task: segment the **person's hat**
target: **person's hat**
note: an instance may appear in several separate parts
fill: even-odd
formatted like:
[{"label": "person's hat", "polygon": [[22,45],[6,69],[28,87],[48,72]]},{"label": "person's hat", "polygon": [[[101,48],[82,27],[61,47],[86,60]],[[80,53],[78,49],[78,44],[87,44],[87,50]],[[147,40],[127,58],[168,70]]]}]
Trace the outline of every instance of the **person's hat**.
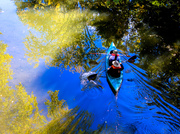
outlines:
[{"label": "person's hat", "polygon": [[118,53],[117,50],[114,50],[113,53],[116,54]]},{"label": "person's hat", "polygon": [[116,67],[120,67],[120,63],[116,60],[117,61],[113,61],[112,64]]}]

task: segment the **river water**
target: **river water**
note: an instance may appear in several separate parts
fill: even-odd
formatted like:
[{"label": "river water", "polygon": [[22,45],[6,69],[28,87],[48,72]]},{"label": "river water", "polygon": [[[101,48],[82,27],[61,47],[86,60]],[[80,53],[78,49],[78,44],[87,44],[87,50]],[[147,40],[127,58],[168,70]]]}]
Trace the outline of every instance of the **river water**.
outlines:
[{"label": "river water", "polygon": [[[58,68],[46,66],[44,59],[39,59],[39,64],[35,69],[33,64],[31,65],[27,60],[24,42],[25,41],[25,37],[29,35],[29,30],[28,26],[23,24],[23,23],[19,18],[17,14],[16,6],[13,1],[7,0],[6,1],[0,0],[0,21],[1,19],[0,30],[1,33],[0,38],[5,44],[8,44],[7,53],[13,56],[11,63],[11,68],[13,71],[13,80],[10,80],[10,85],[13,87],[21,82],[29,95],[32,91],[37,98],[40,109],[44,109],[43,114],[47,115],[47,107],[44,105],[45,99],[49,98],[48,91],[52,91],[59,90],[59,100],[64,99],[67,103],[69,108],[73,108],[77,106],[93,114],[94,119],[91,125],[91,129],[97,129],[98,124],[106,124],[110,127],[101,133],[111,133],[112,128],[114,133],[143,134],[176,134],[180,133],[180,110],[164,100],[164,94],[153,86],[146,76],[146,72],[134,64],[128,63],[123,63],[124,67],[124,74],[122,86],[117,97],[114,96],[105,78],[105,72],[102,73],[102,77],[100,77],[101,85],[103,89],[94,88],[83,91],[81,89],[82,87],[79,72],[71,72],[68,68],[62,72]],[[98,72],[103,71],[105,64],[105,55],[101,55],[96,66],[90,71],[95,71],[99,68]],[[102,41],[100,40],[95,42],[98,47],[102,48]]]}]

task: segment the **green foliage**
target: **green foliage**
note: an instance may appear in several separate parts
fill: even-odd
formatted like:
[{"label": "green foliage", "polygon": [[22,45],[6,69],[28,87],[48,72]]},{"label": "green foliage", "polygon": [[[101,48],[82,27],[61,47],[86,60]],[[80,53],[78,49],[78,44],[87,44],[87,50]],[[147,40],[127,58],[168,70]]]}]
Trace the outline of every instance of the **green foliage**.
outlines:
[{"label": "green foliage", "polygon": [[[169,7],[174,4],[176,4],[176,1],[172,0],[151,0],[153,1],[149,1],[151,2],[153,6],[164,7]],[[177,3],[178,3],[178,2],[177,1]]]},{"label": "green foliage", "polygon": [[141,59],[141,63],[145,69],[148,69],[152,77],[152,75],[157,77],[161,76],[163,81],[168,81],[168,80],[171,76],[175,76],[179,74],[178,63],[178,58],[179,54],[176,48],[175,50],[174,44],[178,44],[177,42],[179,38],[179,24],[178,19],[179,13],[178,15],[179,7],[175,1],[165,1],[167,0],[161,1],[155,0],[153,1],[141,1],[134,6],[137,12],[134,15],[133,21],[135,21],[135,28],[139,30],[138,31],[140,36],[141,43],[139,47],[139,50]]},{"label": "green foliage", "polygon": [[39,0],[30,0],[26,1],[22,0],[15,0],[15,4],[17,5],[18,9],[19,10],[24,9],[28,7],[28,8],[39,9],[46,9],[50,7],[51,8],[56,8],[58,10],[62,10],[63,7],[63,11],[66,11],[66,9],[71,9],[78,8],[78,0],[43,0],[45,1]]},{"label": "green foliage", "polygon": [[[156,30],[157,35],[163,38],[165,43],[167,44],[171,44],[176,42],[179,37],[180,32],[179,31],[179,18],[180,14],[179,13],[180,7],[177,1],[171,1],[163,0],[165,1],[160,1],[154,0],[156,1],[144,1],[137,4],[136,8],[135,9],[139,12],[136,12],[136,17],[134,14],[134,18],[136,21],[137,27],[141,25],[138,24],[143,23],[148,24],[151,29],[152,27],[155,32]],[[157,3],[157,5],[151,4],[153,3]],[[164,6],[156,6],[159,5],[159,4]],[[143,7],[143,10],[141,10],[141,7]],[[137,18],[139,19],[136,19]]]},{"label": "green foliage", "polygon": [[88,71],[92,69],[90,67],[88,64],[89,61],[93,59],[93,60],[97,60],[99,56],[90,54],[88,53],[97,53],[101,52],[100,49],[97,48],[94,42],[97,40],[97,39],[95,35],[96,34],[90,35],[88,28],[86,27],[83,33],[79,38],[79,41],[75,42],[71,46],[67,48],[63,48],[58,50],[57,53],[56,57],[53,59],[52,60],[50,64],[47,65],[51,66],[60,67],[63,71],[64,67],[65,69],[69,67],[72,72],[76,71],[77,72],[83,72],[84,70]]},{"label": "green foliage", "polygon": [[[92,1],[85,2],[85,5],[83,2],[81,3],[82,7],[84,7],[93,11],[97,11],[99,12],[99,16],[103,16],[97,18],[93,21],[92,21],[91,25],[95,26],[97,31],[98,31],[98,35],[99,35],[104,39],[108,41],[106,42],[111,42],[115,40],[120,41],[123,36],[123,35],[127,33],[126,29],[128,28],[128,25],[130,14],[129,6],[130,2],[128,1],[114,0],[116,1],[110,0],[100,1],[96,1],[90,0]],[[104,17],[105,16],[107,17]]]}]

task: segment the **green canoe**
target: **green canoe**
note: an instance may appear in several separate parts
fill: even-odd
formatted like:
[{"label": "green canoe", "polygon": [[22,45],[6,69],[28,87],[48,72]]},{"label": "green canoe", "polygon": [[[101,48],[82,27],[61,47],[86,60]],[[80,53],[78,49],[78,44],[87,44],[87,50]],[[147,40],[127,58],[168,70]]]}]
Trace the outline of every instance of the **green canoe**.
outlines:
[{"label": "green canoe", "polygon": [[[106,57],[106,77],[109,85],[111,89],[115,96],[117,96],[118,93],[120,89],[122,83],[123,77],[123,71],[121,71],[121,73],[120,77],[116,78],[113,77],[108,74],[107,72],[109,65],[109,59],[111,50],[117,50],[117,49],[114,44],[113,42],[112,42],[108,50]],[[121,58],[120,61],[118,62],[121,62]]]}]

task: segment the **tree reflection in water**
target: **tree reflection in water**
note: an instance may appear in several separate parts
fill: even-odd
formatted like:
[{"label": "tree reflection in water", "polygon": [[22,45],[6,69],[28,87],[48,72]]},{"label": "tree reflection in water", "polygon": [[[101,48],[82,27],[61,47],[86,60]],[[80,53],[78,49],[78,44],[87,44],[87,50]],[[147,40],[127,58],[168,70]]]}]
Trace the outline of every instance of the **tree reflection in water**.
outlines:
[{"label": "tree reflection in water", "polygon": [[[89,55],[89,52],[101,52],[101,50],[97,48],[94,42],[98,34],[106,41],[102,43],[106,48],[113,41],[121,49],[128,53],[137,53],[139,61],[135,63],[136,67],[140,67],[146,71],[145,75],[148,80],[143,80],[141,79],[137,80],[150,90],[153,96],[149,101],[154,100],[157,105],[166,106],[176,113],[178,112],[166,103],[168,102],[179,108],[180,100],[179,82],[180,76],[179,67],[180,59],[179,54],[180,50],[179,37],[179,3],[175,1],[170,2],[166,1],[161,2],[156,0],[148,1],[140,1],[136,0],[132,1],[95,1],[87,1],[89,2],[79,1],[79,2],[84,9],[78,10],[78,5],[76,1],[72,1],[76,4],[70,3],[66,0],[67,5],[60,2],[54,3],[51,1],[43,6],[42,2],[38,5],[38,1],[30,2],[29,7],[33,7],[38,9],[51,6],[58,8],[59,5],[63,5],[62,10],[51,10],[51,12],[36,10],[31,12],[29,11],[20,11],[18,14],[22,21],[33,29],[27,38],[25,43],[27,50],[26,54],[29,59],[38,63],[39,59],[45,59],[47,64],[51,66],[61,67],[62,69],[66,69],[69,67],[74,71],[82,72],[92,70],[88,63],[91,60],[97,61],[98,57],[97,55]],[[90,34],[88,26],[96,26],[97,33]],[[33,33],[33,30],[37,30],[40,34],[38,36]],[[134,71],[138,72],[134,65],[131,65]],[[148,105],[153,105],[153,103],[148,103]],[[168,110],[166,111],[171,115],[172,115]],[[180,124],[176,123],[174,124],[177,126]],[[148,101],[148,97],[144,98]],[[164,95],[158,94],[160,92]],[[159,112],[158,114],[164,115]],[[97,15],[95,17],[93,13]],[[159,90],[154,90],[155,88]]]},{"label": "tree reflection in water", "polygon": [[46,64],[50,66],[60,67],[62,70],[70,67],[70,71],[77,71],[90,70],[88,64],[89,60],[97,60],[98,55],[91,55],[90,52],[96,53],[103,52],[94,43],[98,38],[95,31],[90,31],[86,23],[88,23],[87,16],[90,18],[93,16],[93,11],[92,13],[87,11],[81,12],[78,10],[70,11],[66,13],[61,13],[54,11],[30,11],[20,12],[19,15],[23,22],[33,29],[39,31],[40,35],[33,34],[31,29],[29,36],[26,37],[26,41],[24,43],[27,49],[26,51],[26,55],[29,61],[38,63],[34,66],[37,67],[40,59],[45,59]]}]

